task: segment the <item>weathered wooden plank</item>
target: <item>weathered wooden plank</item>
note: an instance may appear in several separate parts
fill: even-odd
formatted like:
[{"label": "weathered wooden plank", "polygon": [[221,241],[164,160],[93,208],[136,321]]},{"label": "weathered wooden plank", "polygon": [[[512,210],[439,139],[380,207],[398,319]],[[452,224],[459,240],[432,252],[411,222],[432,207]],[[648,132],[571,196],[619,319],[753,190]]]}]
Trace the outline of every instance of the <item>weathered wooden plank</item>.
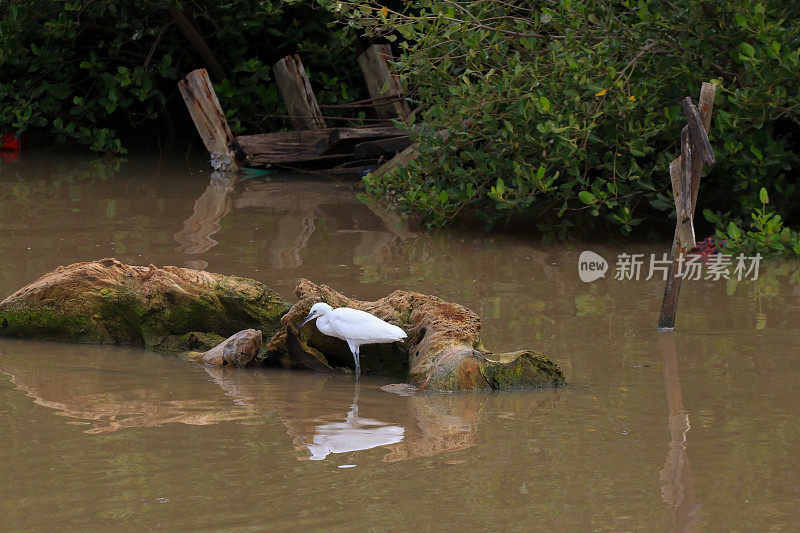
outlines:
[{"label": "weathered wooden plank", "polygon": [[206,70],[201,68],[191,72],[183,79],[178,82],[179,89],[189,112],[206,148],[211,154],[226,155],[233,151],[233,135],[226,120]]},{"label": "weathered wooden plank", "polygon": [[301,61],[298,55],[293,55],[284,58],[275,63],[273,69],[276,83],[283,98],[287,110],[287,114],[291,117],[292,123],[297,129],[320,129],[325,127],[323,116],[317,102]]},{"label": "weathered wooden plank", "polygon": [[374,44],[358,57],[358,62],[363,74],[371,98],[378,98],[390,96],[398,96],[397,100],[374,105],[377,115],[381,118],[396,118],[405,119],[410,113],[410,107],[407,101],[399,97],[403,92],[402,86],[399,76],[393,72],[389,61],[394,61],[391,47],[386,44]]},{"label": "weathered wooden plank", "polygon": [[417,158],[420,155],[416,144],[412,144],[407,148],[385,163],[373,171],[373,174],[380,175],[388,172],[399,166],[403,166]]},{"label": "weathered wooden plank", "polygon": [[715,157],[698,110],[694,105],[690,97],[686,97],[681,104],[685,115],[687,119],[692,138],[692,142],[702,157],[703,164],[710,166],[715,165]]},{"label": "weathered wooden plank", "polygon": [[[679,258],[684,256],[690,251],[681,246],[677,226],[671,250],[672,263],[669,267],[658,325],[658,329],[673,329],[675,322],[682,278],[677,276]],[[703,82],[698,107],[704,130],[709,132],[716,86],[710,83]],[[690,211],[694,212],[696,205],[702,169],[702,161],[699,157],[692,166],[691,173],[692,193],[690,199]],[[670,162],[670,172],[672,176],[674,166],[676,175],[681,167],[681,156]]]},{"label": "weathered wooden plank", "polygon": [[399,136],[408,135],[409,131],[391,126],[373,126],[375,127],[357,128],[337,128],[332,131],[330,135],[330,139],[333,144],[337,144],[349,140],[355,140],[357,141],[371,139],[378,139]]},{"label": "weathered wooden plank", "polygon": [[387,156],[395,154],[409,147],[412,143],[411,138],[407,135],[402,137],[394,137],[358,143],[354,147],[353,152],[355,160],[376,159],[382,156]]},{"label": "weathered wooden plank", "polygon": [[[705,134],[709,133],[716,88],[716,85],[706,82],[702,84],[701,92],[698,104],[698,110],[700,114]],[[703,164],[700,161],[693,165],[692,182],[692,211],[694,211],[697,199]]]},{"label": "weathered wooden plank", "polygon": [[[710,130],[710,125],[716,88],[716,85],[703,81],[699,102],[697,107],[702,120],[704,130],[707,132]],[[700,179],[702,171],[702,164],[693,165],[692,184],[692,209],[694,209],[698,195]],[[680,162],[680,156],[670,163]]]},{"label": "weathered wooden plank", "polygon": [[355,144],[369,140],[374,140],[408,135],[408,131],[391,126],[373,126],[375,127],[347,128],[337,128],[330,130],[330,134],[327,138],[323,138],[317,145],[317,151],[320,155],[325,154],[351,152]]},{"label": "weathered wooden plank", "polygon": [[[691,185],[688,180],[684,180],[684,173],[682,169],[683,158],[679,158],[670,163],[670,176],[676,213],[676,234],[681,245],[685,249],[693,249],[695,236],[693,229],[692,218],[688,215],[691,211]],[[685,188],[685,183],[688,185],[688,189]]]},{"label": "weathered wooden plank", "polygon": [[316,147],[320,140],[328,136],[331,130],[327,129],[314,129],[241,136],[236,138],[237,143],[247,157],[248,166],[259,166],[282,165],[301,163],[339,161],[352,159],[352,154],[341,154],[321,155],[317,153]]},{"label": "weathered wooden plank", "polygon": [[[689,127],[684,127],[681,132],[681,156],[678,176],[673,177],[671,171],[671,177],[676,200],[676,229],[682,247],[689,251],[696,246],[695,235],[693,225],[693,211],[691,197],[692,186],[691,182],[693,158],[693,146],[691,142]],[[676,178],[678,183],[676,188]]]}]

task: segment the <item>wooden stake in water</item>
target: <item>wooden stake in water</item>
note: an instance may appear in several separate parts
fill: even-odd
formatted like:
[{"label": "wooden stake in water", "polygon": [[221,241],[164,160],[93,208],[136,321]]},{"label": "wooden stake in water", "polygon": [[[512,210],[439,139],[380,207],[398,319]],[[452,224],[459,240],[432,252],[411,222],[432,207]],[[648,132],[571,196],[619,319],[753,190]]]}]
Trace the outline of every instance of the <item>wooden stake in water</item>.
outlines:
[{"label": "wooden stake in water", "polygon": [[[677,158],[670,163],[670,174],[676,199],[677,221],[671,252],[672,262],[668,271],[658,326],[659,329],[674,329],[681,279],[678,275],[678,262],[695,246],[693,228],[681,227],[687,223],[691,226],[697,198],[704,159],[714,165],[715,160],[708,141],[707,132],[709,131],[716,86],[710,83],[703,83],[698,108],[695,109],[701,122],[703,135],[686,135],[682,133],[682,141],[688,136],[689,143],[682,142],[682,156]],[[689,134],[698,125],[693,111],[694,106],[689,99],[682,104],[690,124],[685,128]],[[682,222],[682,212],[686,220]],[[687,160],[683,161],[686,154]],[[687,188],[691,194],[687,194]]]},{"label": "wooden stake in water", "polygon": [[234,138],[214,90],[206,69],[198,69],[191,72],[178,83],[180,92],[196,127],[208,151],[213,154],[227,154],[233,150]]},{"label": "wooden stake in water", "polygon": [[670,166],[670,176],[674,197],[676,213],[676,233],[681,247],[686,250],[694,249],[696,241],[693,225],[692,189],[691,179],[692,173],[692,151],[689,128],[685,126],[681,132],[681,157],[677,159]]},{"label": "wooden stake in water", "polygon": [[377,115],[381,118],[391,119],[395,118],[406,119],[410,113],[410,105],[401,96],[403,92],[402,86],[399,76],[393,70],[391,63],[394,59],[390,45],[385,44],[374,44],[358,57],[358,62],[363,74],[371,98],[381,98],[391,96],[397,96],[396,100],[390,100],[385,103],[376,104],[374,107]]},{"label": "wooden stake in water", "polygon": [[274,64],[273,70],[276,83],[283,98],[288,114],[291,118],[294,127],[298,129],[321,129],[325,127],[323,116],[299,56],[294,55],[285,57]]}]

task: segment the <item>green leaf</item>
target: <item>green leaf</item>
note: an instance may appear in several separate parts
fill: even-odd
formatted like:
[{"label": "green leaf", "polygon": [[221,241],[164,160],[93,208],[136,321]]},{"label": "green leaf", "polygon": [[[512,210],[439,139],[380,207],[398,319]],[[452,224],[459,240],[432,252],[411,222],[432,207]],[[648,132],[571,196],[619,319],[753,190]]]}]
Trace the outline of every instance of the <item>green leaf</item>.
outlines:
[{"label": "green leaf", "polygon": [[769,198],[768,193],[766,189],[762,187],[760,190],[759,194],[759,198],[762,204],[768,204],[769,202]]},{"label": "green leaf", "polygon": [[585,191],[580,191],[578,195],[580,200],[585,204],[590,205],[596,203],[596,197],[591,192],[583,190]]},{"label": "green leaf", "polygon": [[727,227],[727,232],[730,237],[738,241],[741,237],[741,233],[738,227],[735,223],[731,221]]},{"label": "green leaf", "polygon": [[550,110],[550,102],[546,97],[542,96],[539,97],[539,102],[541,107],[544,112],[549,112]]},{"label": "green leaf", "polygon": [[740,44],[740,47],[745,56],[753,58],[755,53],[754,47],[749,44],[744,42]]}]

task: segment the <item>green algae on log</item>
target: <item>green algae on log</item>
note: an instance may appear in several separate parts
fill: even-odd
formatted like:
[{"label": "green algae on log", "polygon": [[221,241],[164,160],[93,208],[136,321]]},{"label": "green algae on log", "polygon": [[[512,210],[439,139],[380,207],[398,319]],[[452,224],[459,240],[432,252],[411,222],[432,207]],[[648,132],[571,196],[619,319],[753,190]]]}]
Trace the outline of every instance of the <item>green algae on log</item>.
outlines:
[{"label": "green algae on log", "polygon": [[270,336],[280,328],[280,319],[290,307],[288,303],[259,281],[170,266],[161,268],[125,265],[112,258],[60,267],[19,290],[0,303],[0,336],[32,338],[89,343],[139,344],[163,351],[208,350],[226,338],[243,329],[257,329]]},{"label": "green algae on log", "polygon": [[364,345],[361,349],[362,372],[386,374],[409,379],[417,388],[444,391],[485,389],[507,389],[564,385],[565,379],[559,367],[542,354],[527,350],[504,354],[493,354],[484,348],[480,339],[481,322],[477,315],[465,307],[444,301],[434,296],[399,290],[375,302],[365,302],[349,298],[324,285],[318,285],[302,279],[295,292],[300,301],[281,319],[282,328],[265,346],[267,364],[295,368],[322,370],[352,366],[353,358],[345,341],[322,335],[314,326],[306,326],[299,334],[296,328],[316,302],[323,301],[334,307],[349,307],[364,310],[404,329],[409,336],[403,343]]}]

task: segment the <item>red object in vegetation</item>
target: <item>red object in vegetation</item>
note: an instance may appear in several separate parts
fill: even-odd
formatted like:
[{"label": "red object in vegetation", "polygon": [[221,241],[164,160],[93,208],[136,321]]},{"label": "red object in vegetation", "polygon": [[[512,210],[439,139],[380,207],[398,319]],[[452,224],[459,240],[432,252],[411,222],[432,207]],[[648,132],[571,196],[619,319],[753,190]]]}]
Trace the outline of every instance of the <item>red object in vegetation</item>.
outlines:
[{"label": "red object in vegetation", "polygon": [[25,142],[25,136],[2,131],[0,134],[0,151],[18,151],[23,149]]},{"label": "red object in vegetation", "polygon": [[710,256],[716,253],[721,246],[714,238],[708,237],[702,241],[698,242],[696,247],[691,251],[703,257],[703,260],[707,260]]},{"label": "red object in vegetation", "polygon": [[16,163],[20,161],[22,157],[22,152],[19,150],[0,150],[0,162],[5,163]]}]

